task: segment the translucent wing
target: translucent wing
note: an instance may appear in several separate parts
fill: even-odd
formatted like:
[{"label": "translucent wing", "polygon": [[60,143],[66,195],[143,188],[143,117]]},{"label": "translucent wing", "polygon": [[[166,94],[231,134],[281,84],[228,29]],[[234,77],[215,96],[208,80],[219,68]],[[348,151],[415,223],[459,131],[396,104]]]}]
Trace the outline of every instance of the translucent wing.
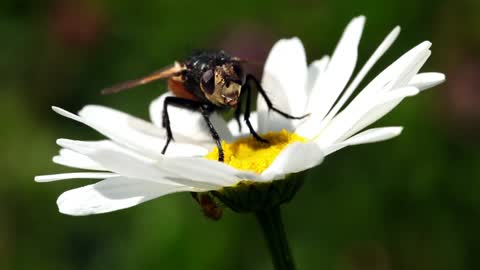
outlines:
[{"label": "translucent wing", "polygon": [[137,79],[126,81],[104,89],[100,92],[103,94],[112,94],[120,92],[137,86],[146,84],[156,80],[165,79],[178,75],[182,71],[184,70],[184,67],[178,63],[175,63],[174,65],[166,67],[160,70],[154,72],[144,77]]}]

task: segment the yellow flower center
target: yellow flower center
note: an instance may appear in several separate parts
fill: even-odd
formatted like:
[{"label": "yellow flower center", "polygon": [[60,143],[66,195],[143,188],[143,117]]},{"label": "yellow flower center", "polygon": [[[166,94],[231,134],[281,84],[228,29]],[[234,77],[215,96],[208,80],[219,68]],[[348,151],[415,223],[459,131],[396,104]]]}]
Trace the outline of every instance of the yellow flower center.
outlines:
[{"label": "yellow flower center", "polygon": [[[282,130],[278,132],[269,132],[260,136],[265,139],[270,143],[263,143],[258,141],[252,136],[239,139],[232,143],[228,143],[222,140],[222,145],[224,153],[224,162],[229,165],[235,168],[252,171],[258,173],[262,172],[271,165],[274,160],[283,149],[290,144],[296,142],[306,142],[306,139],[294,133],[291,133],[285,130]],[[218,149],[216,146],[212,151],[205,156],[207,159],[214,160],[218,160]]]}]

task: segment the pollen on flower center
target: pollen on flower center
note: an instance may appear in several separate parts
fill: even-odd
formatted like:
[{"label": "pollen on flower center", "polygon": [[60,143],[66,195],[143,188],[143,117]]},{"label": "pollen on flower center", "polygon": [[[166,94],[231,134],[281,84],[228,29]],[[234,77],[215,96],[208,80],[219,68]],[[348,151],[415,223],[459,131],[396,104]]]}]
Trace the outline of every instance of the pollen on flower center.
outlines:
[{"label": "pollen on flower center", "polygon": [[[274,160],[283,149],[290,144],[296,142],[304,142],[308,140],[294,133],[291,133],[285,130],[282,130],[278,132],[270,132],[259,135],[270,142],[266,144],[258,141],[252,136],[239,139],[232,143],[222,142],[222,145],[224,153],[225,163],[231,166],[239,169],[253,171],[259,173],[263,172]],[[218,148],[215,147],[212,151],[205,156],[206,159],[217,160],[218,158]]]}]

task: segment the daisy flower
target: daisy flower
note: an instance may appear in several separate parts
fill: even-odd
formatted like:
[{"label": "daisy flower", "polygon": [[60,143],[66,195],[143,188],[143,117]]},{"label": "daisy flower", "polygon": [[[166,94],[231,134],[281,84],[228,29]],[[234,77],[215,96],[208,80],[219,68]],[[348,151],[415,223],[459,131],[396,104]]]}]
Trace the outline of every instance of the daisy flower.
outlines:
[{"label": "daisy flower", "polygon": [[225,122],[216,112],[212,116],[212,122],[221,137],[225,155],[225,163],[217,162],[218,152],[201,115],[184,109],[171,107],[169,111],[175,141],[171,143],[166,154],[160,154],[167,138],[161,123],[163,101],[170,93],[164,94],[150,105],[151,123],[106,107],[90,105],[85,107],[76,115],[54,106],[55,112],[93,128],[108,139],[99,141],[80,141],[60,139],[56,142],[63,148],[53,160],[57,164],[89,171],[41,176],[34,178],[38,183],[77,178],[103,179],[94,184],[67,191],[60,196],[57,201],[60,212],[71,215],[84,215],[104,213],[127,208],[158,197],[177,192],[210,193],[235,211],[244,212],[256,212],[278,205],[291,199],[302,182],[289,177],[319,165],[326,156],[348,146],[387,140],[400,134],[403,127],[385,127],[365,129],[393,109],[404,99],[443,82],[445,78],[441,73],[418,73],[430,55],[431,42],[425,41],[414,47],[385,69],[353,97],[352,95],[372,67],[392,44],[400,32],[400,27],[394,28],[381,43],[352,79],[357,60],[358,46],[362,34],[365,17],[356,17],[348,24],[333,54],[314,61],[308,66],[303,45],[298,38],[280,40],[274,45],[265,64],[262,85],[277,108],[291,115],[311,114],[306,119],[300,120],[287,119],[274,112],[270,112],[263,98],[259,96],[257,100],[257,111],[252,114],[252,122],[259,134],[268,139],[269,145],[258,142],[249,135],[246,128],[240,129],[235,121]]}]

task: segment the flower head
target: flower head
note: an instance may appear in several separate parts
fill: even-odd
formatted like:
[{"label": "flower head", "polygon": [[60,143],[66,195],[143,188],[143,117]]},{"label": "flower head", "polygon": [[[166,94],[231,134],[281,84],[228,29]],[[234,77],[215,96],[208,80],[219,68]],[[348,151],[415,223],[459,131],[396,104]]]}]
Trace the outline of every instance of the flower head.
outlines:
[{"label": "flower head", "polygon": [[[58,113],[89,126],[106,136],[108,140],[88,142],[60,139],[56,142],[63,147],[53,161],[59,164],[90,171],[56,175],[39,176],[34,179],[39,182],[78,178],[104,179],[98,183],[67,191],[59,197],[57,203],[62,213],[77,215],[104,213],[133,206],[148,200],[171,193],[184,191],[195,192],[211,192],[235,210],[248,211],[248,206],[237,207],[231,195],[244,190],[265,190],[272,182],[281,191],[267,197],[277,203],[288,201],[299,186],[289,181],[274,181],[321,164],[324,157],[347,146],[382,141],[395,137],[401,133],[402,127],[387,127],[364,129],[396,107],[403,99],[444,81],[444,75],[439,73],[417,73],[430,55],[430,42],[423,42],[406,53],[372,80],[352,99],[352,95],[367,73],[398,36],[400,30],[397,26],[384,40],[356,75],[351,79],[357,58],[357,49],[363,29],[365,17],[357,17],[349,23],[331,57],[327,56],[308,65],[302,43],[296,38],[281,40],[274,45],[265,65],[262,84],[272,101],[278,109],[292,115],[311,114],[306,119],[300,120],[287,119],[274,112],[270,112],[262,97],[258,96],[257,109],[251,119],[257,131],[269,140],[269,144],[260,143],[249,136],[246,129],[240,131],[235,121],[227,123],[215,113],[211,116],[213,124],[224,141],[225,163],[217,162],[218,151],[215,147],[201,115],[179,108],[170,108],[172,128],[176,141],[172,143],[166,155],[161,154],[166,138],[161,119],[164,100],[168,93],[153,102],[150,107],[152,123],[147,122],[115,110],[99,106],[86,106],[76,115],[56,107],[52,108]],[[251,183],[268,183],[255,185]]]}]

